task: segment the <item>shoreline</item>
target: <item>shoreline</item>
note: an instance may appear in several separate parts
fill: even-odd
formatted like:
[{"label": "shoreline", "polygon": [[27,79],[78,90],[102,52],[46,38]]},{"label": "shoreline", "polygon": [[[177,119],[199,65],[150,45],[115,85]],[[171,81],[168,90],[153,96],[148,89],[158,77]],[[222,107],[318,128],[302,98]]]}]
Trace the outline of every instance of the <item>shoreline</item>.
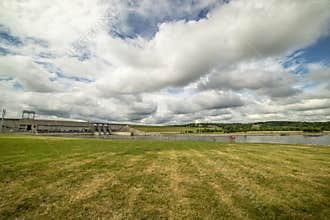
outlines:
[{"label": "shoreline", "polygon": [[222,135],[207,135],[200,136],[196,135],[168,135],[164,134],[160,135],[138,135],[134,136],[128,135],[86,135],[51,133],[34,134],[30,133],[29,134],[25,133],[15,134],[0,135],[0,138],[5,137],[15,138],[34,137],[46,138],[51,137],[55,138],[84,139],[111,139],[115,140],[117,139],[138,140],[173,141],[201,141],[214,142],[233,143],[231,142],[240,143],[248,143],[281,144],[287,144],[291,145],[294,144],[305,145],[326,146],[330,146],[330,137],[329,132],[320,134],[293,134],[291,131],[291,135],[285,135],[285,136],[274,133],[271,135],[265,133],[257,135],[249,134],[250,135],[243,134],[239,134],[234,137],[231,137],[230,134]]},{"label": "shoreline", "polygon": [[242,132],[224,133],[200,133],[186,134],[178,132],[142,132],[139,134],[135,134],[132,136],[188,136],[186,137],[193,136],[198,136],[215,137],[219,137],[238,136],[289,136],[296,135],[315,136],[330,135],[330,131],[317,132],[315,133],[311,132],[295,131],[250,131],[246,132]]},{"label": "shoreline", "polygon": [[169,132],[146,132],[140,131],[132,134],[132,135],[128,132],[115,132],[110,135],[96,135],[93,133],[63,133],[59,132],[49,133],[44,133],[22,132],[4,132],[0,133],[4,135],[8,134],[21,135],[46,136],[94,136],[96,137],[109,136],[163,136],[194,137],[217,137],[240,136],[287,136],[296,135],[313,136],[317,136],[330,135],[330,131],[317,132],[313,133],[314,132],[292,131],[252,131],[244,132],[222,133],[191,133]]},{"label": "shoreline", "polygon": [[319,136],[330,135],[330,131],[318,132],[317,133],[297,131],[253,131],[245,132],[223,133],[194,133],[186,134],[178,132],[144,132],[140,131],[140,132],[132,134],[128,132],[124,134],[120,134],[115,132],[111,135],[96,135],[92,133],[43,133],[17,132],[9,133],[11,132],[1,133],[2,134],[9,134],[22,136],[26,135],[39,136],[52,136],[75,137],[98,137],[111,136],[144,137],[153,137],[151,136],[158,137],[219,137],[242,136],[292,136],[296,135],[311,136]]}]

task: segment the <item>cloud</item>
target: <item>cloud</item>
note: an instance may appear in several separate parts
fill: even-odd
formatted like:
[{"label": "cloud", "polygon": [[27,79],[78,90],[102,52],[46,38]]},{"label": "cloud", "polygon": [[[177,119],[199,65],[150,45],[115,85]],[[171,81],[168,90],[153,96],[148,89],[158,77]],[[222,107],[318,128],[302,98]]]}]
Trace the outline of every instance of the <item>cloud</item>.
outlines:
[{"label": "cloud", "polygon": [[0,76],[8,76],[15,77],[18,83],[20,83],[25,91],[48,92],[54,92],[60,88],[57,84],[52,83],[47,79],[54,75],[44,71],[35,64],[31,58],[23,56],[2,56],[0,59],[0,63],[1,69]]},{"label": "cloud", "polygon": [[[327,28],[329,24],[329,16],[328,11],[329,5],[327,1],[310,2],[286,1],[273,1],[261,3],[257,1],[234,1],[210,12],[208,18],[197,21],[179,21],[160,24],[158,32],[152,40],[137,39],[133,41],[100,37],[96,41],[97,53],[104,53],[115,67],[114,71],[100,80],[99,86],[100,90],[105,90],[107,94],[116,93],[124,91],[131,92],[150,92],[166,87],[175,86],[179,87],[187,85],[210,73],[215,68],[222,68],[241,61],[261,57],[282,56],[292,51],[313,43],[321,36],[327,33]],[[278,14],[282,14],[280,18],[274,19]],[[110,89],[105,89],[105,82]]]},{"label": "cloud", "polygon": [[[196,120],[247,121],[270,119],[292,119],[288,115],[294,112],[303,119],[305,113],[310,118],[322,120],[328,117],[329,68],[315,63],[304,67],[306,71],[298,74],[281,62],[296,51],[317,43],[319,38],[329,36],[330,14],[330,5],[328,0],[309,1],[247,0],[219,1],[214,0],[200,1],[138,1],[100,0],[96,1],[80,0],[65,1],[57,0],[52,1],[30,0],[25,1],[13,0],[0,2],[0,6],[3,10],[0,16],[0,76],[11,80],[0,80],[0,92],[6,96],[0,103],[18,112],[23,108],[35,109],[45,116],[54,115],[58,117],[129,122],[134,121],[144,123],[178,123]],[[318,117],[311,116],[311,111],[317,111]],[[310,100],[320,100],[318,105]]]},{"label": "cloud", "polygon": [[169,111],[175,114],[184,114],[196,112],[199,112],[203,110],[218,109],[233,108],[244,105],[243,101],[236,95],[228,93],[216,91],[207,91],[195,94],[191,94],[188,96],[178,96],[167,102],[168,108]]},{"label": "cloud", "polygon": [[158,0],[154,1],[144,0],[134,1],[118,0],[116,1],[112,1],[107,12],[107,22],[112,34],[117,37],[132,38],[140,36],[150,39],[158,32],[158,24],[164,23],[169,21],[178,20],[198,20],[204,18],[208,11],[224,3],[220,0],[214,0],[192,1],[193,0],[183,1],[170,0],[168,1]]},{"label": "cloud", "polygon": [[317,82],[330,83],[330,69],[327,67],[321,64],[311,64],[307,66],[309,67],[308,68],[310,72],[310,73],[308,76],[309,80],[311,80],[315,82]]},{"label": "cloud", "polygon": [[262,60],[238,63],[237,65],[233,65],[227,68],[223,68],[218,70],[215,70],[199,82],[198,88],[202,90],[212,89],[233,90],[239,90],[248,89],[266,95],[273,97],[285,97],[297,94],[300,90],[294,87],[299,80],[297,76],[289,73],[275,60],[271,59]]}]

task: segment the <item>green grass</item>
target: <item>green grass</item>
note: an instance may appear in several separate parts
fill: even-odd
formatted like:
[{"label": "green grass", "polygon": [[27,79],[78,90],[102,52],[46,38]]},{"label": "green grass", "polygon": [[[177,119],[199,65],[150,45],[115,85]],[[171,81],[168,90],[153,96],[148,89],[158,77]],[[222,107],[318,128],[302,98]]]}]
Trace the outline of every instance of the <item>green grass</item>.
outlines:
[{"label": "green grass", "polygon": [[164,141],[116,140],[60,138],[0,136],[0,219],[51,219],[70,219],[74,218],[89,219],[205,219],[330,219],[330,147],[285,145],[218,143],[183,141]]}]

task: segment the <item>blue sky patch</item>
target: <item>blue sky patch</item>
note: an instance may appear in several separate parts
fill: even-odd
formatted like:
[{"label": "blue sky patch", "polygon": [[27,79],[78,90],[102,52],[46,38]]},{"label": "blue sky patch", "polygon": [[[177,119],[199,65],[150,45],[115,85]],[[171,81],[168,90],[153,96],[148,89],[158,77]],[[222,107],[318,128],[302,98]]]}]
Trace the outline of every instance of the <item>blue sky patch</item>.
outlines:
[{"label": "blue sky patch", "polygon": [[35,61],[35,63],[41,66],[45,69],[50,73],[59,73],[57,72],[61,73],[62,72],[61,69],[52,64],[53,63],[39,61]]},{"label": "blue sky patch", "polygon": [[24,89],[23,85],[18,82],[15,82],[13,85],[13,89],[17,91],[22,90]]},{"label": "blue sky patch", "polygon": [[24,40],[28,43],[30,43],[41,46],[41,47],[48,48],[49,46],[48,42],[41,39],[34,38],[32,37],[28,37]]},{"label": "blue sky patch", "polygon": [[49,59],[50,58],[54,58],[56,57],[52,54],[48,52],[42,52],[38,54],[39,59],[40,58],[44,58]]},{"label": "blue sky patch", "polygon": [[[171,0],[171,10],[162,14],[141,14],[135,9],[138,7],[138,3],[131,2],[127,5],[131,8],[127,11],[127,15],[116,23],[118,24],[112,24],[110,28],[110,34],[115,37],[124,38],[134,38],[140,36],[144,38],[151,39],[158,31],[158,25],[162,23],[179,21],[180,20],[190,21],[193,20],[197,21],[205,18],[211,9],[215,7],[213,4],[200,10],[192,13],[188,13],[184,11],[179,11],[175,14],[170,14],[182,5],[187,4],[187,2],[180,0]],[[191,7],[197,3],[194,0],[190,1]],[[219,3],[225,3],[228,1],[223,1],[219,0]],[[124,23],[125,28],[123,29],[121,28]]]},{"label": "blue sky patch", "polygon": [[53,82],[54,80],[55,82],[58,78],[62,78],[78,82],[90,83],[94,81],[87,78],[74,76],[69,76],[65,75],[61,69],[57,67],[53,64],[48,62],[35,61],[35,63],[41,66],[45,69],[50,73],[52,73],[56,74],[56,77],[50,77],[49,80]]},{"label": "blue sky patch", "polygon": [[7,48],[0,47],[0,56],[4,56],[13,54],[10,50],[6,49]]},{"label": "blue sky patch", "polygon": [[300,49],[291,54],[284,59],[281,63],[283,67],[287,69],[291,67],[295,67],[290,72],[294,74],[298,74],[299,75],[308,73],[308,69],[306,66],[307,64],[316,63],[321,63],[326,66],[330,68],[330,36],[328,36],[320,39],[314,44],[302,49]]},{"label": "blue sky patch", "polygon": [[174,95],[179,94],[185,91],[184,90],[183,88],[171,87],[170,87],[165,90],[170,94]]},{"label": "blue sky patch", "polygon": [[26,44],[32,44],[37,45],[44,48],[48,48],[49,46],[48,42],[44,40],[32,37],[19,37],[12,34],[10,30],[5,26],[0,24],[0,44],[4,45],[5,46],[0,48],[0,56],[5,56],[9,54],[13,54],[14,55],[18,53],[13,53],[10,49],[4,47],[6,47],[21,47]]},{"label": "blue sky patch", "polygon": [[330,60],[330,36],[328,36],[320,39],[314,44],[302,50],[305,52],[301,54],[300,58],[304,59],[306,62],[307,63],[315,63],[319,62],[322,63],[325,61]]},{"label": "blue sky patch", "polygon": [[71,80],[78,82],[89,83],[93,82],[94,81],[83,77],[71,76],[67,76],[61,73],[56,73],[57,77],[59,78],[63,78]]},{"label": "blue sky patch", "polygon": [[9,81],[14,80],[14,78],[9,76],[0,76],[0,81]]},{"label": "blue sky patch", "polygon": [[22,40],[19,37],[12,35],[8,29],[9,28],[4,28],[6,27],[0,24],[0,43],[2,43],[6,45],[17,46],[22,46],[23,44]]},{"label": "blue sky patch", "polygon": [[88,48],[87,43],[88,42],[82,42],[78,41],[74,43],[73,42],[69,55],[76,58],[80,61],[83,61],[91,59],[92,55],[92,53],[90,49]]}]

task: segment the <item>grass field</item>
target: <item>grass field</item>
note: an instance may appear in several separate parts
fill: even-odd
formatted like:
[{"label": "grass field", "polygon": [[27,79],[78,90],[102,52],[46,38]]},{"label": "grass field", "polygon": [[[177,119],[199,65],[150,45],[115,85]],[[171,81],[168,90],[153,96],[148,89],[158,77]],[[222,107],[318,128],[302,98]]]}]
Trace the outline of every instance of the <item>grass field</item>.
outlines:
[{"label": "grass field", "polygon": [[153,141],[82,139],[32,137],[0,136],[0,219],[14,218],[37,219],[94,218],[111,219],[181,219],[330,219],[330,147],[282,145],[219,143],[182,141]]}]

